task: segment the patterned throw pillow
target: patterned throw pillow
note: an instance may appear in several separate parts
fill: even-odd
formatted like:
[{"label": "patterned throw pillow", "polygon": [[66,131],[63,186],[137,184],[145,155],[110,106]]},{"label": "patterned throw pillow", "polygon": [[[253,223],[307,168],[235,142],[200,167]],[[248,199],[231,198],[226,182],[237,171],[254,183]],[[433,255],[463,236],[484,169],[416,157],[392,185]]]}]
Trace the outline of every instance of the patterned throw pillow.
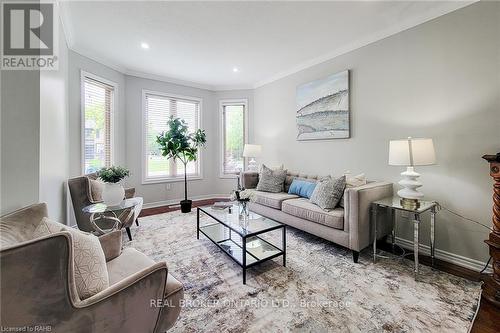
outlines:
[{"label": "patterned throw pillow", "polygon": [[260,191],[276,193],[282,192],[284,189],[284,182],[287,174],[287,170],[279,169],[273,170],[262,164],[262,170],[259,176],[259,181],[257,185],[257,190]]},{"label": "patterned throw pillow", "polygon": [[109,278],[104,253],[97,236],[64,225],[56,222],[51,221],[47,218],[43,218],[39,225],[35,230],[33,236],[35,238],[42,237],[63,231],[67,231],[71,234],[73,242],[74,273],[77,291],[79,296],[82,300],[94,295],[103,290],[109,287]]},{"label": "patterned throw pillow", "polygon": [[346,177],[342,175],[342,177],[335,179],[328,177],[319,180],[311,196],[310,201],[318,206],[324,210],[330,210],[335,208],[339,202],[343,195],[346,183]]}]

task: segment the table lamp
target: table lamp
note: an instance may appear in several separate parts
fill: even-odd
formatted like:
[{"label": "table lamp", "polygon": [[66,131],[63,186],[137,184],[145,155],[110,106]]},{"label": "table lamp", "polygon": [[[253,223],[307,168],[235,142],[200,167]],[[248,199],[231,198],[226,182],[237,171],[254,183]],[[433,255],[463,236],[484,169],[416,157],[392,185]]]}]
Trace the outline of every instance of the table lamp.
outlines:
[{"label": "table lamp", "polygon": [[243,153],[243,157],[250,158],[249,162],[248,163],[248,170],[251,171],[257,171],[258,169],[257,163],[255,160],[256,157],[260,157],[261,153],[261,147],[260,145],[252,144],[245,144]]},{"label": "table lamp", "polygon": [[407,166],[407,170],[401,173],[403,179],[398,182],[403,188],[397,192],[401,200],[403,206],[409,206],[417,208],[419,204],[418,200],[425,195],[417,190],[423,184],[418,181],[419,173],[415,172],[414,166],[434,165],[436,160],[434,147],[432,139],[424,138],[420,138],[416,139],[409,137],[407,139],[397,140],[390,140],[389,151],[389,165],[400,166]]}]

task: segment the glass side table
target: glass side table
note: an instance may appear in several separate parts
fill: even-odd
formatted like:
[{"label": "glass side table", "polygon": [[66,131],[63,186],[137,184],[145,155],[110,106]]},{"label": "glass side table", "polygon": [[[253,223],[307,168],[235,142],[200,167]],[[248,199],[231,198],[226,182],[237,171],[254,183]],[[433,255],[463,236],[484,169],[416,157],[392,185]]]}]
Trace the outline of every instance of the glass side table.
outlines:
[{"label": "glass side table", "polygon": [[[82,212],[90,214],[90,222],[98,236],[116,230],[120,230],[122,227],[122,221],[127,221],[134,213],[134,207],[141,203],[141,200],[137,198],[129,198],[123,200],[119,205],[113,206],[109,206],[104,203],[98,203],[89,205],[82,208]],[[112,221],[112,227],[107,229],[103,229],[96,223],[101,220]],[[118,212],[121,212],[120,216],[116,216]]]},{"label": "glass side table", "polygon": [[421,222],[420,214],[430,210],[431,214],[430,227],[430,246],[432,263],[434,263],[435,241],[435,219],[438,203],[433,201],[419,201],[419,207],[408,207],[402,205],[400,197],[389,197],[372,202],[372,218],[374,231],[373,254],[374,263],[376,262],[377,254],[376,250],[377,236],[377,215],[379,208],[385,208],[391,211],[392,227],[391,240],[393,249],[394,251],[395,239],[395,212],[398,210],[408,212],[413,222],[414,230],[414,239],[413,243],[414,247],[414,271],[415,277],[418,276],[419,270],[419,261],[418,257],[419,249],[419,226]]}]

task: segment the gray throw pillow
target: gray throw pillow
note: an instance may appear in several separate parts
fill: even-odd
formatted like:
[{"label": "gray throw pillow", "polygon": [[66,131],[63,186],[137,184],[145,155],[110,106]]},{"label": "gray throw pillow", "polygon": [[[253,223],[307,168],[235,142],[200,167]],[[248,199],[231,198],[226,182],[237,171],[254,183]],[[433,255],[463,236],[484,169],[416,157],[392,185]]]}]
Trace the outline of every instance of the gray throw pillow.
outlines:
[{"label": "gray throw pillow", "polygon": [[279,169],[273,170],[262,164],[262,169],[257,186],[257,190],[259,191],[277,193],[284,191],[284,183],[287,174],[287,170]]},{"label": "gray throw pillow", "polygon": [[343,196],[346,183],[346,177],[342,175],[342,177],[335,179],[328,177],[319,180],[311,196],[310,201],[318,206],[324,210],[334,209],[337,205]]}]

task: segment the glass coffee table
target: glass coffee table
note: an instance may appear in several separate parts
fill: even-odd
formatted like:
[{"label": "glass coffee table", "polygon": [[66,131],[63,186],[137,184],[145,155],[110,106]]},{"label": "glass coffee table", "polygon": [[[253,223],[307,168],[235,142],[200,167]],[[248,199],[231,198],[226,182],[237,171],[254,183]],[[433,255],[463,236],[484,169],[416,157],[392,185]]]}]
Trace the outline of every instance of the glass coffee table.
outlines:
[{"label": "glass coffee table", "polygon": [[[259,215],[250,211],[248,217],[239,213],[240,209],[238,203],[232,206],[221,210],[207,206],[197,208],[197,238],[198,240],[201,232],[203,234],[226,253],[230,258],[242,267],[243,275],[243,284],[246,284],[246,270],[249,268],[279,256],[283,256],[283,266],[286,266],[286,226],[283,224],[268,218]],[[270,237],[273,232],[281,232],[281,244],[276,244],[276,237]],[[200,220],[200,214],[206,214],[209,218]]]}]

